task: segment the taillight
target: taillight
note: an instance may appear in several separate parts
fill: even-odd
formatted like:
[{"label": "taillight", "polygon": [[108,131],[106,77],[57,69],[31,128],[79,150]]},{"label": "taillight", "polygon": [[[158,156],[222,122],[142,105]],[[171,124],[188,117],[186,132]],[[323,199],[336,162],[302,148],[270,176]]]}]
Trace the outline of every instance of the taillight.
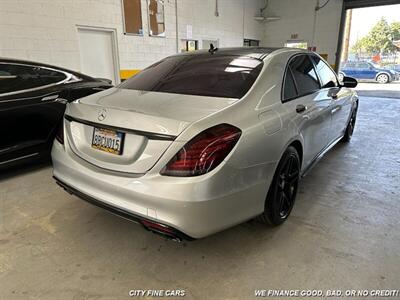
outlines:
[{"label": "taillight", "polygon": [[58,129],[56,134],[56,138],[59,143],[64,144],[64,136],[63,123],[61,123]]},{"label": "taillight", "polygon": [[221,124],[210,128],[202,132],[196,136],[183,147],[168,163],[161,171],[162,175],[183,177],[203,175],[217,167],[227,156],[234,147],[241,136],[241,130],[231,125],[225,124]]}]

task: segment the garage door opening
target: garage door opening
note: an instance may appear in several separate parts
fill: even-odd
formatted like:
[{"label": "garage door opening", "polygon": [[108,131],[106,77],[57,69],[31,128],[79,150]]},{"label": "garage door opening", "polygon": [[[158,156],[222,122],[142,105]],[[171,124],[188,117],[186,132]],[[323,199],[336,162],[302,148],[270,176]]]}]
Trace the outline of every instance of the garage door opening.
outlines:
[{"label": "garage door opening", "polygon": [[345,12],[344,24],[341,43],[340,64],[339,62],[338,73],[340,78],[347,76],[354,77],[359,81],[358,90],[360,95],[376,97],[381,97],[400,98],[400,4],[388,5],[347,9]]}]

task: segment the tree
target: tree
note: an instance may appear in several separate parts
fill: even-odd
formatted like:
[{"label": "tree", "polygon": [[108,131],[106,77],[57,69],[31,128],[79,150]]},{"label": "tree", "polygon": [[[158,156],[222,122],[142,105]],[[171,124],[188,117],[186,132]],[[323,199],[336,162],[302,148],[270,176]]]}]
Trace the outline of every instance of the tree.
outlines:
[{"label": "tree", "polygon": [[396,40],[396,36],[400,38],[400,22],[396,22],[389,24],[383,16],[369,32],[368,35],[357,41],[357,43],[352,47],[352,51],[359,53],[364,51],[370,54],[386,54],[397,50],[397,47],[393,44],[393,40]]},{"label": "tree", "polygon": [[364,37],[360,39],[352,46],[352,49],[351,49],[353,53],[356,53],[361,54],[364,50],[365,52],[367,42],[367,38],[365,37]]},{"label": "tree", "polygon": [[400,39],[400,22],[394,22],[390,24],[391,29],[393,38],[393,41],[399,41]]}]

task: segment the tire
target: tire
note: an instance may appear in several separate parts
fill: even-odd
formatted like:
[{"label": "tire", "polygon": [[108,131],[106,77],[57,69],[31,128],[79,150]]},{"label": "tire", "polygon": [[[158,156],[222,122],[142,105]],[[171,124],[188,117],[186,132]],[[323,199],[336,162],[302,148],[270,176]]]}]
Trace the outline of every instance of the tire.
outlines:
[{"label": "tire", "polygon": [[388,75],[386,74],[379,74],[376,79],[377,82],[383,84],[389,83],[390,79]]},{"label": "tire", "polygon": [[347,143],[350,142],[351,139],[353,134],[356,121],[357,113],[357,107],[355,107],[353,111],[349,121],[345,130],[345,133],[342,139],[341,138],[341,142]]},{"label": "tire", "polygon": [[301,165],[298,153],[294,147],[290,146],[284,153],[280,161],[276,170],[267,195],[263,214],[258,217],[258,220],[269,225],[274,226],[282,224],[289,216],[292,210],[296,197],[298,184],[300,177],[300,167]]}]

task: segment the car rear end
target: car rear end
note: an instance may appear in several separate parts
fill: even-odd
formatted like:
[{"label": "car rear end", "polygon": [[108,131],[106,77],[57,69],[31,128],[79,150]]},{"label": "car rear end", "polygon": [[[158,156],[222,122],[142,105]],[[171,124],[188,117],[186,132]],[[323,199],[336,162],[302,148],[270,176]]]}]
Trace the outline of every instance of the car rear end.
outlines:
[{"label": "car rear end", "polygon": [[[71,103],[67,107],[63,126],[53,147],[52,152],[55,180],[67,191],[121,216],[138,222],[151,231],[179,240],[203,237],[231,226],[255,215],[260,208],[256,204],[257,200],[264,196],[265,189],[255,189],[251,186],[236,186],[241,172],[227,162],[240,142],[242,130],[233,124],[211,122],[205,127],[195,125],[201,120],[203,124],[207,118],[232,106],[250,89],[262,67],[262,61],[249,58],[230,57],[228,66],[223,66],[224,77],[227,68],[246,70],[246,75],[242,76],[246,86],[232,87],[232,81],[239,73],[216,80],[220,88],[210,89],[206,84],[200,93],[198,80],[206,80],[207,69],[198,69],[196,75],[190,79],[191,72],[184,74],[188,80],[187,91],[176,83],[177,78],[165,77],[164,90],[146,87],[155,71],[159,74],[164,70],[154,67],[133,82],[102,92]],[[173,61],[166,67],[171,75],[171,68],[175,69],[177,62]],[[186,59],[184,67],[193,69],[192,61]],[[209,64],[223,63],[224,60],[210,59]]]},{"label": "car rear end", "polygon": [[[226,124],[221,124],[191,135],[199,137],[189,140],[179,134],[191,123],[183,121],[171,121],[152,117],[150,123],[139,114],[132,112],[118,111],[118,122],[113,121],[111,126],[105,123],[90,121],[89,113],[81,113],[87,117],[82,120],[71,104],[68,108],[64,121],[64,132],[60,133],[52,149],[54,176],[58,183],[69,192],[75,194],[81,198],[141,224],[151,231],[161,233],[171,238],[182,239],[198,238],[223,229],[241,221],[242,216],[239,212],[250,211],[247,205],[251,204],[242,200],[252,196],[252,191],[243,190],[236,194],[231,194],[235,188],[232,183],[232,174],[239,172],[235,168],[224,162],[240,139],[241,131],[233,126]],[[207,147],[211,154],[215,150],[217,155],[203,154],[207,159],[201,167],[196,159],[192,165],[189,157],[196,156],[196,152],[204,152]],[[120,124],[127,119],[137,121],[137,126]],[[107,146],[107,142],[99,146],[98,140],[110,138]],[[116,110],[108,110],[109,119]],[[218,163],[213,170],[214,162]]]}]

